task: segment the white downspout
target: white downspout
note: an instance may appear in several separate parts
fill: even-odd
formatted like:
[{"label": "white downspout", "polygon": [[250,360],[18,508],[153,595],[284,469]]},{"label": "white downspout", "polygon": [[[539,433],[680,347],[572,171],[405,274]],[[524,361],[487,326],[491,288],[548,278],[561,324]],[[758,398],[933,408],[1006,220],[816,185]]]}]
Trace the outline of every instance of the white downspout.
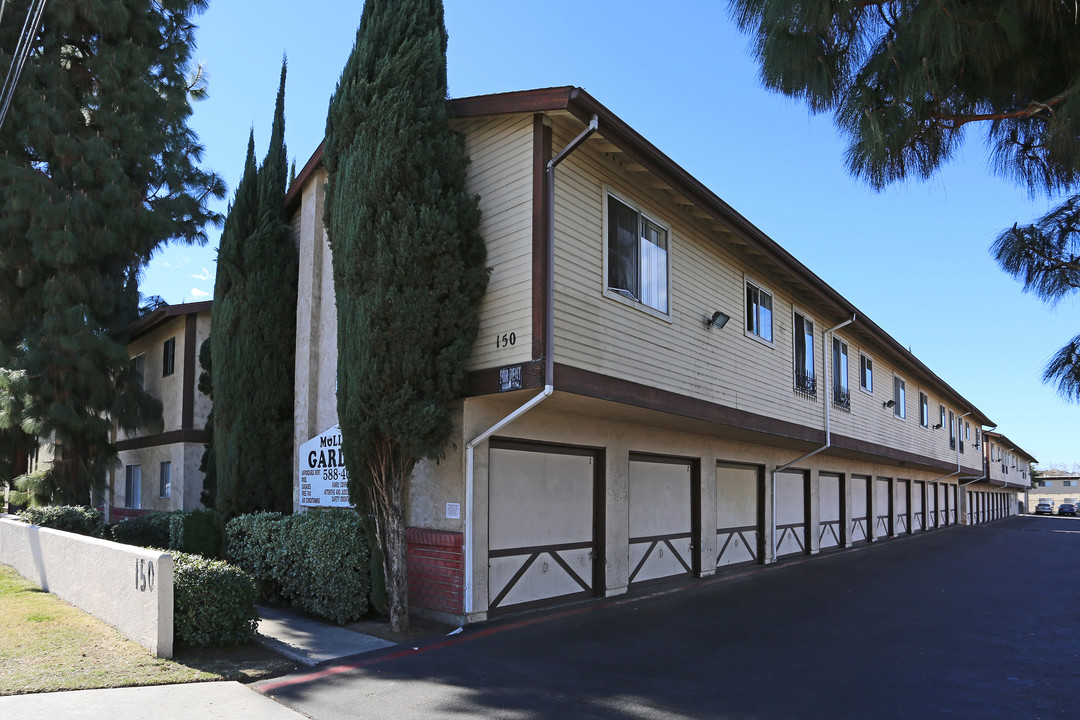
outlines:
[{"label": "white downspout", "polygon": [[528,412],[552,395],[554,391],[553,359],[554,347],[554,209],[555,167],[598,129],[598,116],[594,114],[588,126],[546,165],[545,178],[547,191],[545,197],[547,225],[546,229],[545,328],[545,368],[544,377],[545,385],[542,392],[472,439],[465,447],[465,464],[464,573],[464,612],[467,616],[473,609],[473,580],[474,567],[473,558],[474,448],[504,427]]},{"label": "white downspout", "polygon": [[830,381],[831,377],[829,362],[832,352],[826,339],[834,332],[854,322],[857,316],[854,312],[849,319],[823,332],[823,351],[825,362],[825,421],[826,441],[824,445],[771,471],[770,495],[771,513],[771,537],[769,563],[776,562],[777,544],[777,526],[776,483],[778,473],[831,447],[831,423],[830,408],[832,400],[830,392]]}]

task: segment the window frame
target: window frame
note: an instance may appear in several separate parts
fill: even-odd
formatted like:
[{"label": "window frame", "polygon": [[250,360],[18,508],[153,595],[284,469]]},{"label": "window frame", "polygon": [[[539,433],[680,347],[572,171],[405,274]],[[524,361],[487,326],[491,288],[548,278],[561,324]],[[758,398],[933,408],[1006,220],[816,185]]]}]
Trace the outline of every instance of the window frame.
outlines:
[{"label": "window frame", "polygon": [[894,374],[893,415],[896,419],[906,421],[906,382],[901,376]]},{"label": "window frame", "polygon": [[[859,384],[860,390],[870,395],[873,395],[873,388],[874,362],[872,357],[860,350],[860,366],[859,370],[860,378]],[[869,374],[866,373],[868,367],[869,369]],[[867,384],[867,378],[869,378],[869,383]]]},{"label": "window frame", "polygon": [[[850,369],[850,349],[848,343],[841,338],[833,336],[831,379],[833,384],[831,390],[832,402],[839,407],[850,409],[850,385],[849,381]],[[843,371],[838,370],[838,361],[842,358]]]},{"label": "window frame", "polygon": [[136,463],[125,465],[125,503],[124,507],[127,509],[141,509],[141,464]]},{"label": "window frame", "polygon": [[[673,241],[671,226],[643,208],[640,204],[629,200],[627,196],[605,184],[603,204],[603,292],[603,296],[639,310],[659,319],[673,323],[671,312],[673,302],[671,276]],[[666,309],[662,310],[646,303],[626,290],[615,288],[610,284],[611,262],[611,241],[612,221],[610,205],[612,199],[636,213],[638,222],[637,269],[638,294],[641,295],[642,275],[643,266],[640,255],[641,229],[643,220],[664,231],[667,242],[664,273],[664,295],[666,302]]]},{"label": "window frame", "polygon": [[166,339],[163,344],[162,367],[162,377],[169,377],[175,373],[176,336]]},{"label": "window frame", "polygon": [[136,374],[139,380],[137,380],[139,387],[145,389],[145,381],[146,377],[145,368],[146,353],[144,352],[130,358],[129,364],[132,372]]},{"label": "window frame", "polygon": [[[744,311],[743,331],[745,336],[753,339],[770,347],[774,347],[775,331],[776,295],[761,283],[748,275],[744,275],[743,291]],[[749,296],[751,289],[769,298],[768,339],[756,329],[752,329],[748,327],[751,317],[751,305]],[[756,327],[760,328],[762,324],[759,311],[753,314]],[[759,300],[753,304],[756,309],[763,305]]]},{"label": "window frame", "polygon": [[164,499],[171,498],[171,460],[166,460],[159,463],[159,498]]},{"label": "window frame", "polygon": [[[816,350],[816,322],[810,315],[797,308],[792,307],[792,349],[793,371],[793,387],[795,392],[805,397],[813,399],[817,397]],[[809,336],[810,344],[808,355],[805,346],[801,359],[798,350],[798,340],[801,336],[804,341]],[[803,378],[800,379],[799,371],[800,359],[803,365]],[[802,319],[803,327],[802,331],[798,331],[799,318]],[[807,323],[810,327],[809,333],[805,332]],[[809,371],[805,366],[809,359]]]},{"label": "window frame", "polygon": [[926,429],[929,429],[929,398],[925,392],[920,391],[919,395],[920,401],[920,426]]},{"label": "window frame", "polygon": [[957,438],[958,434],[957,425],[958,423],[953,411],[951,409],[948,411],[949,433],[949,449],[954,451],[957,447]]}]

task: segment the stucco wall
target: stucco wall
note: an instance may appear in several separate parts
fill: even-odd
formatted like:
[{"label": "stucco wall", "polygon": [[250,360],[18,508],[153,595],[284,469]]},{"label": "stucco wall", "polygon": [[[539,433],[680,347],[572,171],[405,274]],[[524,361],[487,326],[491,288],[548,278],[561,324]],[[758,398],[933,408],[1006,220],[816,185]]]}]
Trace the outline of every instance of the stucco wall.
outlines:
[{"label": "stucco wall", "polygon": [[9,515],[1,515],[0,520],[0,563],[10,565],[25,578],[112,626],[159,657],[171,657],[173,652],[173,559],[167,554],[27,524]]}]

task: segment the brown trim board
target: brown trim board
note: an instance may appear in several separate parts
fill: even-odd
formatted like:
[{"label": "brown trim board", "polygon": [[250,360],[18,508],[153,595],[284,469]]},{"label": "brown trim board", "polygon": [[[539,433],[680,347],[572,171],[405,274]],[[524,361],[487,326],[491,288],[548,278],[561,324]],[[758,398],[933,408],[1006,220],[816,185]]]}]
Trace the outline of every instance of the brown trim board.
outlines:
[{"label": "brown trim board", "polygon": [[[825,444],[825,431],[819,429],[764,416],[597,373],[556,363],[555,368],[555,387],[559,391],[615,402],[774,436],[818,444]],[[831,449],[880,457],[900,463],[922,466],[947,472],[957,467],[941,460],[833,433]],[[963,472],[980,472],[973,469],[963,468]]]},{"label": "brown trim board", "polygon": [[552,133],[550,125],[545,122],[545,116],[538,114],[533,117],[532,233],[532,359],[537,360],[543,359],[545,344],[544,332],[546,303],[545,301],[546,275],[547,221],[547,197],[546,166],[552,156]]},{"label": "brown trim board", "polygon": [[134,450],[180,443],[192,443],[205,444],[209,441],[205,430],[181,429],[158,434],[117,441],[115,445],[118,451]]}]

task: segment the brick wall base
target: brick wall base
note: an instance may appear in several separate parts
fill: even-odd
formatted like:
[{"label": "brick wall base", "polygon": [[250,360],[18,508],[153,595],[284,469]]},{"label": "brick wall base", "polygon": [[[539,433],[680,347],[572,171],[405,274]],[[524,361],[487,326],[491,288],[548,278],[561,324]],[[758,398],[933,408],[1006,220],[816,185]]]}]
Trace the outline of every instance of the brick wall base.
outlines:
[{"label": "brick wall base", "polygon": [[459,616],[463,613],[464,564],[463,533],[410,527],[406,532],[409,593],[410,607],[427,610],[438,613]]}]

